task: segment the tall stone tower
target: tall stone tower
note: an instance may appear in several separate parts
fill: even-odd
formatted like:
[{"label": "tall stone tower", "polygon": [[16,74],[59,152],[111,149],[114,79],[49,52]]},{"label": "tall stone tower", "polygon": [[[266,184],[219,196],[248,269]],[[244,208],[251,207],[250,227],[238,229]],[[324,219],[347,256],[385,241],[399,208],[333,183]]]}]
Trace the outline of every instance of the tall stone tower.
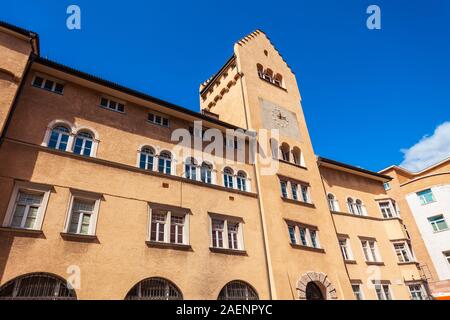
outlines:
[{"label": "tall stone tower", "polygon": [[23,78],[30,58],[33,53],[38,53],[38,38],[36,34],[32,32],[10,25],[6,23],[0,22],[0,55],[3,59],[0,59],[0,95],[3,99],[0,99],[0,138],[2,135],[15,98]]},{"label": "tall stone tower", "polygon": [[[307,294],[315,291],[307,289],[311,282],[324,298],[333,299],[353,299],[353,294],[339,247],[336,232],[329,209],[301,104],[301,98],[295,75],[263,31],[257,30],[234,44],[234,54],[214,76],[200,86],[200,101],[202,111],[225,121],[257,132],[258,142],[261,146],[270,146],[263,151],[278,168],[272,175],[266,173],[260,160],[257,160],[254,167],[259,196],[261,219],[263,226],[267,257],[267,265],[270,276],[272,299],[305,299]],[[279,137],[272,139],[261,134],[261,129],[278,129]]]}]

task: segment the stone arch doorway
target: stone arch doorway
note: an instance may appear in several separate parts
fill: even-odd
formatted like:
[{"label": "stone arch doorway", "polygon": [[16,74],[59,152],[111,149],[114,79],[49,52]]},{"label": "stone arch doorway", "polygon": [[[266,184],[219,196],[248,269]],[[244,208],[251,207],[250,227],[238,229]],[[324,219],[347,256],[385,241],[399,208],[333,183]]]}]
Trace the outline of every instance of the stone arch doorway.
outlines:
[{"label": "stone arch doorway", "polygon": [[307,284],[305,294],[306,292],[306,300],[325,300],[325,298],[320,287],[316,283],[311,281]]},{"label": "stone arch doorway", "polygon": [[326,300],[337,299],[337,293],[335,288],[328,278],[327,275],[321,272],[311,272],[304,273],[297,283],[297,287],[298,297],[301,300]]}]

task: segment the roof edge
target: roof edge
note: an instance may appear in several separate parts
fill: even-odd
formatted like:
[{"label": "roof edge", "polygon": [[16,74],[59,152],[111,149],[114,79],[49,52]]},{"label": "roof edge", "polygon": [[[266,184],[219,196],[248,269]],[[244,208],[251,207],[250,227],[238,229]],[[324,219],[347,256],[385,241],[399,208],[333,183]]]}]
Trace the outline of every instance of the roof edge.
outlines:
[{"label": "roof edge", "polygon": [[33,52],[38,55],[40,54],[40,49],[39,36],[36,32],[16,26],[7,22],[0,20],[0,27],[2,27],[16,33],[29,38],[35,43],[31,44],[33,45]]},{"label": "roof edge", "polygon": [[351,165],[326,158],[318,156],[317,161],[319,162],[326,163],[332,165],[348,169],[349,170],[361,173],[375,177],[382,180],[391,181],[393,178],[387,175],[364,169]]}]

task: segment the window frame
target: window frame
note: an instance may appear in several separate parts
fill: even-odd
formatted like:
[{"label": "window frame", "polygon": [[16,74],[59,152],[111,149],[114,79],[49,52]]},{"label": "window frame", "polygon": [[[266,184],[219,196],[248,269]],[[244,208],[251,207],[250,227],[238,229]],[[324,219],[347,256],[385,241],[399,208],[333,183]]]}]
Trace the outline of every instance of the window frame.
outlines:
[{"label": "window frame", "polygon": [[[433,233],[437,233],[442,232],[449,230],[449,226],[444,216],[444,214],[439,214],[427,218],[427,220],[430,225],[432,229]],[[443,222],[445,224],[446,228],[442,229],[438,229],[438,223],[437,221]],[[438,219],[436,219],[440,217],[442,218]]]},{"label": "window frame", "polygon": [[[389,283],[374,283],[374,289],[376,293],[377,299],[380,300],[393,300],[393,297],[391,287]],[[381,299],[380,298],[380,297],[378,294],[377,287],[380,287]],[[386,294],[386,286],[387,287],[388,297]]]},{"label": "window frame", "polygon": [[[430,188],[429,188],[416,192],[416,194],[418,197],[419,198],[419,202],[422,206],[430,204],[436,202],[436,198],[435,198],[433,190]],[[431,199],[429,202],[425,196],[425,194],[428,190],[430,195],[431,193]]]},{"label": "window frame", "polygon": [[[71,149],[72,153],[78,155],[86,157],[95,157],[96,155],[97,145],[97,141],[95,135],[90,129],[80,128],[74,135],[73,142],[73,146],[72,144]],[[89,155],[85,155],[84,152],[86,149],[86,141],[91,141],[91,145]],[[83,141],[80,149],[80,153],[75,152],[75,148],[77,147],[77,141],[78,139],[82,139]],[[92,137],[89,138],[81,135],[83,134],[88,134]]]},{"label": "window frame", "polygon": [[[150,203],[148,205],[148,215],[147,238],[147,242],[154,244],[163,244],[183,246],[190,246],[190,213],[182,208],[175,208],[162,205],[157,205]],[[164,238],[162,241],[158,240],[151,240],[152,233],[153,214],[160,214],[161,210],[165,214],[164,229]],[[176,237],[175,242],[171,242],[171,237],[172,217],[177,217],[184,216],[183,233],[183,239],[182,243],[177,242],[178,237]]]},{"label": "window frame", "polygon": [[[110,97],[106,96],[102,96],[101,95],[99,104],[98,106],[102,108],[107,110],[112,111],[119,113],[124,114],[125,112],[126,103],[117,99]],[[106,100],[107,101],[107,105],[102,105],[102,100]],[[111,107],[111,103],[113,102],[115,103],[115,107],[113,108]],[[122,106],[122,112],[120,109],[119,111],[119,106]]]},{"label": "window frame", "polygon": [[[412,282],[414,283],[408,283],[406,284],[408,288],[411,300],[427,300],[428,295],[422,283],[416,282]],[[418,293],[420,293],[420,299],[416,299],[414,295]],[[418,286],[419,287],[417,291],[417,288],[410,288],[412,287],[416,287]]]},{"label": "window frame", "polygon": [[[355,296],[355,299],[358,300],[365,300],[364,294],[362,286],[362,283],[356,282],[351,282],[352,290]],[[358,289],[358,293],[356,292],[355,291],[355,287],[359,288]],[[358,298],[358,294],[359,294],[360,298]]]},{"label": "window frame", "polygon": [[[147,115],[147,122],[151,124],[157,125],[164,128],[170,128],[170,121],[169,117],[163,115],[158,113],[152,112],[148,112]],[[159,117],[161,121],[159,122],[155,120]],[[164,124],[165,121],[168,124]],[[153,120],[149,119],[152,118],[153,118]]]},{"label": "window frame", "polygon": [[[320,241],[318,228],[316,226],[306,225],[299,222],[291,221],[286,221],[288,229],[288,233],[290,244],[298,246],[316,249],[323,249]],[[295,243],[292,242],[291,231],[293,227],[295,239]],[[312,234],[315,234],[314,240]]]},{"label": "window frame", "polygon": [[[42,185],[29,182],[15,181],[12,192],[4,219],[3,223],[3,227],[8,228],[22,230],[35,230],[37,231],[42,230],[42,226],[44,218],[47,208],[52,187],[46,185]],[[34,227],[32,228],[13,227],[11,226],[19,194],[22,191],[32,193],[38,193],[42,194],[42,198],[41,202],[36,218]]]},{"label": "window frame", "polygon": [[[69,204],[64,225],[64,233],[67,234],[81,236],[95,236],[96,234],[98,217],[100,208],[101,198],[102,200],[102,195],[98,194],[93,194],[88,192],[78,191],[71,191]],[[94,201],[94,207],[90,217],[89,228],[89,232],[86,234],[70,232],[70,227],[72,218],[74,202],[79,199],[86,201]],[[80,226],[77,227],[80,229]]]},{"label": "window frame", "polygon": [[[360,239],[361,241],[361,246],[363,251],[363,255],[366,263],[382,263],[382,259],[379,250],[376,239]],[[364,243],[368,243],[367,244],[365,248]],[[368,257],[367,253],[371,253]],[[373,247],[372,248],[371,243],[373,243]],[[368,251],[366,251],[366,247],[367,248]]]},{"label": "window frame", "polygon": [[[348,237],[346,237],[340,236],[342,237],[338,237],[338,241],[342,255],[344,259],[344,261],[354,261],[353,253],[351,249],[351,245]],[[344,252],[343,245],[342,247],[341,241],[342,241],[346,242],[344,243],[345,253]]]},{"label": "window frame", "polygon": [[[55,78],[42,75],[43,74],[36,73],[33,77],[32,81],[31,83],[32,87],[37,88],[53,93],[61,95],[64,95],[65,88],[66,84],[66,82],[60,80]],[[48,89],[44,87],[47,81],[49,81],[53,82],[52,89]],[[43,79],[41,86],[39,86],[35,85],[35,81],[37,77]],[[62,87],[62,91],[60,92],[55,90],[57,85],[63,86]]]},{"label": "window frame", "polygon": [[[396,241],[392,243],[393,245],[394,251],[396,255],[399,264],[400,263],[411,263],[416,261],[415,257],[409,244],[405,241]],[[395,246],[400,246],[401,244],[404,248],[398,248]]]},{"label": "window frame", "polygon": [[[210,249],[220,249],[233,251],[240,252],[245,252],[244,233],[244,222],[242,218],[222,215],[213,213],[209,213],[209,225],[210,233],[209,231],[210,243]],[[222,238],[222,247],[218,246],[215,246],[213,239],[213,231],[214,233],[213,224],[213,220],[221,221],[223,223]],[[228,224],[234,224],[238,225],[237,238],[237,249],[233,248],[230,248],[229,241],[229,228]]]}]

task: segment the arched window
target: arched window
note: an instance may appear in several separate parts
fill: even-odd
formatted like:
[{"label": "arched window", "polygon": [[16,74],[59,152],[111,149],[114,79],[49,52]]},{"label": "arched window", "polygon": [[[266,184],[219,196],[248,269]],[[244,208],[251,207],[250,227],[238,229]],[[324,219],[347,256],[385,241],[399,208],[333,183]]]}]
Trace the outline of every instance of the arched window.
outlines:
[{"label": "arched window", "polygon": [[185,166],[185,174],[186,178],[194,180],[197,180],[197,162],[194,158],[190,157],[186,159]]},{"label": "arched window", "polygon": [[68,142],[70,135],[70,131],[67,127],[59,125],[58,125],[51,130],[50,138],[48,143],[48,147],[54,149],[65,151],[67,150]]},{"label": "arched window", "polygon": [[212,165],[207,163],[208,162],[203,162],[201,166],[201,181],[205,183],[211,184],[212,182],[212,169],[213,169]]},{"label": "arched window", "polygon": [[355,214],[354,202],[352,198],[348,198],[347,201],[348,209],[351,214]]},{"label": "arched window", "polygon": [[181,291],[171,282],[165,279],[161,278],[154,277],[142,281],[137,284],[130,290],[124,300],[181,300],[183,299]]},{"label": "arched window", "polygon": [[8,282],[0,288],[0,300],[76,300],[76,295],[74,290],[68,286],[66,281],[54,275],[43,273],[33,273],[16,278]]},{"label": "arched window", "polygon": [[224,186],[227,188],[232,188],[234,187],[233,180],[233,171],[231,168],[227,167],[223,170]]},{"label": "arched window", "polygon": [[283,161],[290,161],[290,148],[288,144],[287,143],[283,143],[280,148],[281,153]]},{"label": "arched window", "polygon": [[294,163],[298,165],[303,166],[302,156],[301,151],[298,147],[293,147],[292,152],[293,159]]},{"label": "arched window", "polygon": [[153,148],[151,147],[146,146],[141,149],[140,154],[140,160],[139,164],[140,168],[146,170],[153,171],[154,165],[154,160],[155,152]]},{"label": "arched window", "polygon": [[250,285],[242,281],[231,281],[223,287],[219,295],[218,300],[259,300],[258,294],[256,292]]},{"label": "arched window", "polygon": [[356,211],[357,214],[359,215],[363,215],[364,213],[363,205],[361,200],[357,199],[355,203]]},{"label": "arched window", "polygon": [[171,173],[172,157],[171,153],[167,151],[164,151],[160,153],[159,157],[158,166],[158,170],[160,173],[164,173],[170,175]]},{"label": "arched window", "polygon": [[237,174],[237,186],[238,190],[245,191],[247,191],[247,176],[245,172],[243,171],[239,171]]},{"label": "arched window", "polygon": [[272,82],[273,76],[273,71],[271,69],[267,69],[267,71],[266,69],[263,75],[263,79],[267,81]]},{"label": "arched window", "polygon": [[325,300],[324,296],[322,292],[322,291],[317,284],[311,281],[311,282],[308,283],[306,287],[306,300]]},{"label": "arched window", "polygon": [[275,159],[279,159],[279,150],[278,141],[276,139],[272,138],[270,140],[270,145],[272,154],[272,158]]},{"label": "arched window", "polygon": [[281,75],[280,74],[276,74],[273,80],[273,83],[278,86],[281,87],[282,87],[282,82],[283,80]]},{"label": "arched window", "polygon": [[330,193],[330,194],[327,195],[329,207],[331,211],[335,212],[339,211],[338,208],[337,200],[335,199],[334,195]]},{"label": "arched window", "polygon": [[264,70],[263,66],[261,64],[257,64],[257,68],[258,76],[261,78],[263,78]]},{"label": "arched window", "polygon": [[94,139],[92,134],[86,131],[81,131],[83,132],[79,132],[75,138],[75,142],[73,152],[80,155],[87,156],[91,156],[93,147]]}]

